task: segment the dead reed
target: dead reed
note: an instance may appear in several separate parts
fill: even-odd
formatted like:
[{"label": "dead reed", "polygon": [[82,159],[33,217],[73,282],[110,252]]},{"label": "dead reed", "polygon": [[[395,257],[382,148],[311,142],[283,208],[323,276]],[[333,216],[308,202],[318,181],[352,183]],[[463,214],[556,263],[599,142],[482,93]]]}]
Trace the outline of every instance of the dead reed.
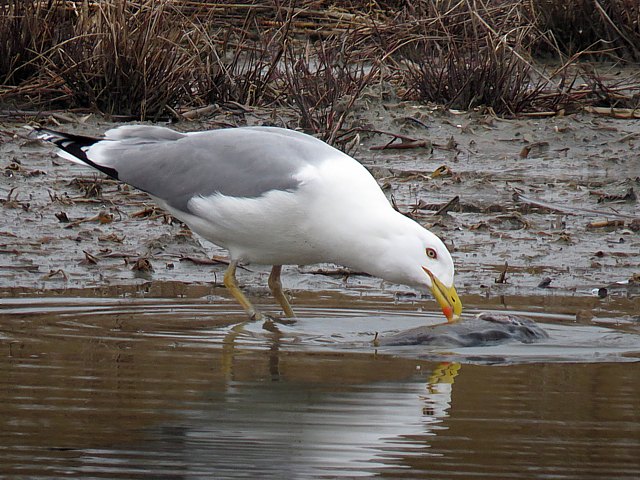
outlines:
[{"label": "dead reed", "polygon": [[[632,39],[640,40],[632,31],[637,29],[638,8],[623,12],[621,7],[627,0],[595,1],[596,9],[581,1],[582,7],[552,0],[505,0],[498,2],[462,0],[432,0],[419,3],[420,9],[405,9],[395,19],[399,23],[394,32],[410,32],[396,38],[392,35],[387,40],[397,59],[403,60],[398,69],[407,88],[406,96],[459,109],[488,107],[498,114],[512,115],[522,113],[544,112],[549,114],[598,102],[613,104],[622,102],[620,92],[634,90],[632,79],[625,89],[617,80],[613,86],[596,72],[575,67],[578,61],[584,58],[625,53],[632,57],[636,55]],[[559,68],[543,69],[533,60],[533,56],[542,52],[561,62]],[[615,28],[624,41],[614,44],[606,40]],[[573,38],[563,37],[565,31],[573,35],[584,35],[579,46]],[[616,25],[610,20],[615,11],[615,18],[623,20],[623,25]],[[554,11],[564,12],[564,21],[558,21]],[[576,46],[586,48],[574,53]],[[584,34],[590,24],[590,35]],[[598,41],[592,32],[598,32]],[[601,4],[606,4],[608,13]],[[610,95],[614,91],[619,95]]]},{"label": "dead reed", "polygon": [[73,37],[55,46],[47,57],[47,66],[52,76],[60,76],[71,92],[74,103],[79,106],[86,107],[111,115],[115,114],[144,119],[156,119],[188,97],[193,80],[195,57],[185,47],[184,41],[192,32],[185,28],[182,18],[167,3],[146,0],[137,2],[104,2],[91,9],[85,4],[78,13]]},{"label": "dead reed", "polygon": [[17,85],[30,77],[37,75],[41,67],[40,54],[48,49],[63,38],[70,23],[64,11],[59,9],[60,0],[45,2],[40,1],[36,2],[20,0],[2,0],[0,4],[0,85]]},{"label": "dead reed", "polygon": [[542,41],[532,45],[535,53],[555,56],[559,53],[568,57],[580,53],[587,53],[591,57],[636,62],[640,60],[640,4],[635,0],[577,0],[570,2],[563,2],[556,0],[535,0],[522,7],[527,20],[533,23],[544,36]]},{"label": "dead reed", "polygon": [[[581,0],[569,3],[559,0],[461,0],[381,1],[349,0],[344,2],[307,0],[293,2],[209,0],[183,2],[176,0],[115,0],[74,2],[66,0],[0,0],[0,103],[17,102],[35,109],[44,106],[79,107],[126,118],[149,119],[179,115],[178,111],[214,104],[284,108],[298,118],[299,126],[335,143],[364,89],[384,71],[406,97],[459,109],[488,108],[499,114],[552,113],[585,106],[638,107],[637,79],[618,80],[580,66],[582,61],[605,57],[620,62],[640,59],[640,8],[635,0]],[[540,55],[557,61],[555,69],[543,70],[534,59]]]},{"label": "dead reed", "polygon": [[503,45],[494,45],[490,39],[484,39],[485,45],[474,44],[472,48],[466,46],[450,48],[447,52],[428,57],[417,63],[408,63],[405,72],[408,87],[407,96],[443,105],[447,108],[469,110],[480,106],[489,107],[496,113],[514,115],[528,108],[540,87],[532,84],[532,66]]},{"label": "dead reed", "polygon": [[296,49],[289,43],[282,61],[281,90],[286,93],[281,96],[281,102],[295,111],[300,119],[300,126],[304,129],[312,132],[330,143],[334,143],[348,116],[364,89],[378,73],[377,66],[373,63],[365,64],[361,61],[356,61],[357,53],[352,46],[352,37],[350,33],[343,38],[333,38],[324,42],[306,43],[303,48]]},{"label": "dead reed", "polygon": [[525,46],[534,34],[532,27],[523,23],[520,12],[513,8],[515,2],[478,2],[449,0],[421,2],[419,18],[415,18],[416,12],[405,12],[398,17],[402,24],[412,24],[412,36],[407,39],[401,37],[393,40],[398,58],[405,60],[400,66],[400,71],[407,86],[406,96],[443,105],[447,107],[466,110],[482,106],[490,108],[497,114],[516,114],[528,108],[539,87],[534,85],[532,74],[534,69]]},{"label": "dead reed", "polygon": [[207,21],[199,24],[200,33],[199,44],[191,43],[189,49],[197,54],[199,61],[196,86],[193,92],[200,102],[224,106],[230,102],[243,105],[265,105],[273,103],[280,94],[274,86],[283,50],[280,30],[263,29],[253,16],[248,16],[241,28],[220,28],[211,34],[211,25],[215,23],[215,18],[209,17]]}]

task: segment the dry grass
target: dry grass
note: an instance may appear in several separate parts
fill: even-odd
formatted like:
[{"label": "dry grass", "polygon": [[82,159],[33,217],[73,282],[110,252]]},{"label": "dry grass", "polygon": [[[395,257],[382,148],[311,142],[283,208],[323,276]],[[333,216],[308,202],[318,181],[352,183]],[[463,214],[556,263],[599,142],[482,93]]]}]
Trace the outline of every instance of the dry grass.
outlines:
[{"label": "dry grass", "polygon": [[274,84],[283,50],[281,39],[282,32],[266,30],[255,22],[252,16],[246,18],[241,28],[218,29],[216,34],[209,34],[205,25],[212,25],[215,19],[211,18],[199,27],[202,32],[199,45],[191,44],[191,51],[198,52],[200,62],[197,87],[194,91],[202,103],[223,105],[233,102],[243,105],[263,105],[271,103],[280,95]]},{"label": "dry grass", "polygon": [[301,49],[295,49],[290,43],[283,59],[282,91],[286,92],[281,99],[299,115],[301,128],[312,132],[330,143],[334,143],[348,116],[363,90],[379,72],[375,65],[366,65],[360,61],[354,61],[358,53],[352,49],[351,35],[341,38],[334,38],[327,42],[308,43]]},{"label": "dry grass", "polygon": [[445,105],[446,107],[466,110],[478,107],[489,107],[496,113],[514,115],[530,108],[532,102],[541,88],[540,79],[534,80],[535,67],[531,64],[526,46],[535,36],[535,30],[523,20],[521,12],[515,7],[517,2],[435,1],[421,2],[419,12],[404,12],[398,18],[402,25],[411,25],[411,36],[392,39],[398,58],[407,60],[399,69],[408,88],[406,96]]},{"label": "dry grass", "polygon": [[[640,8],[636,0],[579,0],[570,7],[562,0],[463,0],[379,1],[351,0],[344,2],[320,0],[245,2],[207,0],[184,2],[173,0],[115,0],[74,2],[62,0],[0,0],[0,104],[19,99],[23,105],[80,107],[115,116],[142,119],[167,118],[182,110],[211,104],[283,107],[299,118],[298,125],[333,143],[338,139],[363,90],[383,71],[392,73],[392,80],[407,97],[459,109],[490,107],[497,114],[514,115],[524,112],[553,112],[589,105],[636,107],[639,99],[635,79],[612,80],[594,70],[581,69],[582,60],[606,57],[621,62],[640,59]],[[533,59],[540,54],[557,61],[556,71],[543,71]]]},{"label": "dry grass", "polygon": [[541,87],[540,83],[534,85],[531,64],[524,60],[504,45],[494,45],[490,38],[482,40],[485,45],[474,44],[472,49],[467,46],[454,47],[425,61],[409,63],[405,71],[409,88],[406,96],[444,105],[448,108],[467,110],[482,106],[491,108],[495,113],[514,115],[530,108],[532,101]]},{"label": "dry grass", "polygon": [[[399,67],[409,97],[460,109],[487,107],[499,114],[513,115],[525,112],[555,112],[604,101],[618,104],[625,89],[617,80],[613,86],[594,71],[587,71],[574,67],[580,59],[606,55],[636,56],[634,40],[640,42],[635,17],[639,8],[624,12],[619,9],[627,0],[595,1],[596,8],[581,8],[554,0],[504,0],[499,2],[462,0],[432,0],[419,3],[420,9],[405,10],[395,18],[398,24],[394,32],[410,32],[406,34],[391,34],[386,41],[398,59],[405,60]],[[545,71],[531,58],[542,52],[562,62],[555,71]],[[613,37],[613,30],[626,32],[625,44],[604,40],[608,36]],[[564,32],[582,36],[580,46],[573,39],[561,41]],[[616,11],[615,19],[627,22],[616,26],[610,17]],[[557,20],[559,10],[565,14],[562,21]],[[596,30],[601,35],[597,41],[593,35]],[[607,14],[601,4],[605,4],[611,13]],[[631,90],[634,79],[628,79]],[[577,46],[585,49],[574,52]]]},{"label": "dry grass", "polygon": [[9,85],[17,85],[29,77],[36,75],[41,67],[40,61],[40,54],[48,49],[67,34],[70,23],[65,12],[56,7],[62,3],[58,0],[49,2],[33,2],[21,0],[5,0],[0,2],[0,84]]},{"label": "dry grass", "polygon": [[640,61],[640,4],[635,0],[577,0],[570,2],[563,2],[555,0],[536,0],[531,2],[526,10],[528,14],[528,20],[536,25],[538,30],[545,34],[545,41],[533,46],[538,54],[544,54],[572,56],[581,52],[589,52],[589,55],[596,58],[601,57],[625,61]]},{"label": "dry grass", "polygon": [[91,108],[109,115],[115,114],[145,119],[156,119],[167,112],[167,108],[177,105],[188,95],[194,79],[195,57],[184,45],[184,40],[193,33],[185,27],[180,15],[162,2],[146,0],[134,3],[121,2],[102,2],[91,12],[85,5],[79,13],[73,37],[55,46],[48,55],[48,68],[53,76],[61,77],[72,94],[73,102],[79,106]]}]

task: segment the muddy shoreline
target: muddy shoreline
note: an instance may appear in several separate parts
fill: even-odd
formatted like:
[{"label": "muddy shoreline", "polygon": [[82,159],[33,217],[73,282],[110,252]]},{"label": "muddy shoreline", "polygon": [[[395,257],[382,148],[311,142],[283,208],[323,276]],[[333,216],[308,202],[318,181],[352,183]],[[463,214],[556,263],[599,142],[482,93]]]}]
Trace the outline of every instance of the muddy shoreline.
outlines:
[{"label": "muddy shoreline", "polygon": [[[398,207],[442,237],[452,250],[457,270],[457,287],[465,306],[473,308],[505,298],[520,299],[530,307],[552,306],[563,313],[575,312],[576,317],[618,319],[636,327],[640,319],[639,287],[628,280],[640,273],[640,214],[637,198],[640,187],[640,122],[583,114],[559,117],[506,120],[476,113],[444,112],[408,102],[365,102],[351,123],[359,132],[352,155],[369,168]],[[157,209],[146,195],[53,156],[50,148],[24,138],[23,121],[2,123],[0,141],[0,211],[0,296],[61,295],[83,291],[116,296],[146,290],[164,296],[224,293],[221,283],[225,251],[197,237]],[[420,301],[421,293],[329,265],[284,268],[283,285],[292,292],[293,301],[321,291],[347,296],[378,295],[406,305],[431,310],[436,308],[431,300]],[[213,118],[198,122],[183,122],[173,126],[181,130],[212,128],[221,123],[267,124],[269,115],[256,111],[239,118]],[[250,265],[238,275],[251,294],[260,297],[266,292],[267,267]],[[99,134],[115,124],[92,116],[57,128],[80,133]],[[414,148],[386,148],[394,139],[393,133],[417,140]],[[148,270],[140,259],[147,259],[152,269]]]}]

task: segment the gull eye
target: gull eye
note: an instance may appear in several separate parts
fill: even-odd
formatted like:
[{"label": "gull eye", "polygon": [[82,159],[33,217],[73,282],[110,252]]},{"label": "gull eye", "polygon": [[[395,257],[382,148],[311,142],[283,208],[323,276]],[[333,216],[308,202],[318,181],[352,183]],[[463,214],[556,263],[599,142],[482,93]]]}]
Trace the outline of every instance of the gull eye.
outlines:
[{"label": "gull eye", "polygon": [[432,259],[437,259],[437,254],[434,248],[427,248],[426,251],[427,256]]}]

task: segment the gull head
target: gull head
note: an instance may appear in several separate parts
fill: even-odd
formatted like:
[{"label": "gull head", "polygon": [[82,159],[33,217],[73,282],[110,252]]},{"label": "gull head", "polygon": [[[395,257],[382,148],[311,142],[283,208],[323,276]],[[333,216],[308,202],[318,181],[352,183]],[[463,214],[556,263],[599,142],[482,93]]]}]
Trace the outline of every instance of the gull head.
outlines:
[{"label": "gull head", "polygon": [[462,304],[456,291],[454,284],[454,264],[450,252],[441,240],[430,232],[426,232],[430,234],[425,236],[423,240],[423,247],[422,258],[420,262],[420,267],[424,275],[423,279],[424,283],[430,290],[435,299],[441,307],[443,313],[449,322],[453,322],[458,320],[462,311]]},{"label": "gull head", "polygon": [[462,312],[462,304],[455,288],[454,281],[454,263],[450,253],[446,246],[436,235],[420,226],[411,220],[402,230],[398,229],[388,242],[386,253],[377,259],[378,264],[383,269],[376,272],[378,276],[390,281],[410,285],[423,290],[429,289],[449,322],[454,322],[458,320]]}]

